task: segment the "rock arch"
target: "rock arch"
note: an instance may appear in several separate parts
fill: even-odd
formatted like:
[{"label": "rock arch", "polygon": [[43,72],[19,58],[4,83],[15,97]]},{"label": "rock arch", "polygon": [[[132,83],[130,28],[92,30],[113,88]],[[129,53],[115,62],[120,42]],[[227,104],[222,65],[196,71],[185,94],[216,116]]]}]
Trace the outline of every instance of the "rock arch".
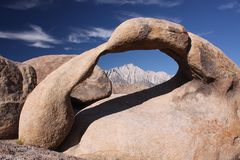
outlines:
[{"label": "rock arch", "polygon": [[226,57],[222,51],[207,41],[193,34],[186,31],[183,26],[163,20],[148,18],[135,18],[122,23],[113,33],[109,40],[105,43],[95,48],[83,53],[61,66],[44,79],[33,91],[28,97],[25,103],[20,117],[19,132],[19,139],[23,144],[32,145],[53,149],[61,144],[68,134],[74,121],[74,117],[69,97],[70,92],[77,83],[84,80],[92,71],[100,56],[109,53],[122,52],[130,50],[139,50],[158,49],[164,52],[173,58],[179,65],[179,71],[173,79],[175,83],[181,85],[191,80],[195,80],[214,88],[220,95],[230,94],[233,100],[239,91],[239,68],[230,60]]}]

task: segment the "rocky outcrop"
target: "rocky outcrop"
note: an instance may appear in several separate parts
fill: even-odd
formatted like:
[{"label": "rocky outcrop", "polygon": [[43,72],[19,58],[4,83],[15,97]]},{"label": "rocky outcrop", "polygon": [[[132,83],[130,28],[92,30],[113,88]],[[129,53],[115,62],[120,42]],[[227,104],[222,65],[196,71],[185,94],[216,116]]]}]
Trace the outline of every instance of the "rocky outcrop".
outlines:
[{"label": "rocky outcrop", "polygon": [[112,85],[112,93],[115,94],[129,94],[141,91],[149,88],[152,88],[142,83],[128,84],[122,84],[116,83]]},{"label": "rocky outcrop", "polygon": [[[61,146],[66,149],[70,147],[65,153],[72,155],[81,156],[90,159],[129,159],[133,160],[146,159],[151,160],[155,159],[196,160],[222,160],[239,158],[240,145],[239,141],[240,133],[240,119],[239,115],[240,97],[240,70],[231,60],[226,57],[222,51],[207,41],[191,33],[186,32],[183,26],[163,20],[147,18],[137,18],[126,21],[116,28],[109,40],[105,43],[72,59],[47,76],[34,90],[27,99],[20,118],[19,140],[25,144],[35,145],[47,148],[53,148],[63,142]],[[101,101],[79,112],[75,117],[75,123],[73,124],[72,106],[69,102],[69,93],[78,82],[84,80],[92,71],[100,56],[109,53],[121,52],[129,50],[140,50],[142,49],[158,49],[170,56],[179,64],[179,70],[175,76],[167,82],[144,91]],[[64,139],[70,131],[69,139]],[[38,110],[32,108],[37,105]],[[72,124],[74,126],[70,132]]]},{"label": "rocky outcrop", "polygon": [[27,96],[33,89],[36,85],[36,77],[34,69],[28,65],[25,65],[11,61],[5,58],[0,56],[0,139],[12,138],[16,138],[18,133],[18,126],[20,114],[23,105]]},{"label": "rocky outcrop", "polygon": [[70,94],[73,88],[81,81],[85,80],[92,72],[96,63],[97,58],[96,54],[101,54],[103,50],[105,45],[102,45],[95,49],[86,52],[81,54],[81,56],[77,56],[61,66],[49,75],[40,83],[36,87],[31,93],[28,97],[25,103],[21,113],[19,125],[19,139],[23,144],[32,145],[38,146],[46,148],[54,148],[61,144],[68,134],[71,129],[72,125],[74,121],[74,114],[70,99]]},{"label": "rocky outcrop", "polygon": [[109,79],[111,80],[113,88],[113,93],[118,94],[124,94],[131,93],[143,90],[157,85],[167,81],[168,80],[173,76],[166,74],[168,73],[162,72],[144,71],[144,70],[132,64],[128,64],[123,66],[110,69],[110,70],[105,71]]},{"label": "rocky outcrop", "polygon": [[[129,95],[119,96],[115,96],[99,101],[83,110],[77,115],[75,123],[71,133],[63,145],[63,150],[67,148],[66,154],[77,156],[88,159],[123,159],[143,160],[145,159],[154,160],[161,159],[166,160],[170,159],[185,160],[203,160],[207,159],[212,160],[216,159],[220,160],[233,159],[238,157],[239,150],[240,146],[238,140],[239,128],[238,126],[239,122],[238,117],[233,116],[237,111],[225,104],[229,103],[213,89],[206,88],[205,84],[202,84],[197,81],[191,81],[167,94],[162,94],[159,90],[163,91],[164,85],[171,85],[171,83],[158,86],[156,88],[147,90]],[[155,91],[157,96],[151,95]]]},{"label": "rocky outcrop", "polygon": [[[96,66],[94,69],[92,74],[87,79],[83,81],[78,83],[71,92],[70,96],[73,100],[74,101],[78,101],[84,103],[90,103],[109,96],[111,95],[111,83],[104,72],[102,71],[100,67]],[[77,55],[46,55],[48,56],[43,56],[31,59],[23,63],[33,66],[36,71],[37,75],[37,80],[39,84],[47,75],[48,75],[55,70],[60,66],[76,56]]]},{"label": "rocky outcrop", "polygon": [[23,63],[30,65],[35,69],[37,76],[37,82],[38,84],[49,74],[55,70],[60,66],[76,56],[77,55],[44,55],[46,56],[42,56],[31,59],[24,62]]},{"label": "rocky outcrop", "polygon": [[12,142],[11,143],[2,141],[0,141],[0,159],[9,160],[34,160],[38,159],[45,160],[82,160],[82,159],[70,156],[66,156],[65,154],[55,152],[47,150],[29,146],[18,145]]}]

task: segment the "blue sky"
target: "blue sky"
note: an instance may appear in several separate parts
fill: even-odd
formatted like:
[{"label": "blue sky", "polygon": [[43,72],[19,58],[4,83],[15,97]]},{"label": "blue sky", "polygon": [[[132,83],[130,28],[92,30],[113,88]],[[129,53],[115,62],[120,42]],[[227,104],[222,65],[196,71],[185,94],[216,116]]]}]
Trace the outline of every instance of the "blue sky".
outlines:
[{"label": "blue sky", "polygon": [[[109,37],[114,28],[127,19],[137,17],[148,17],[161,18],[176,22],[184,25],[187,30],[197,34],[205,38],[220,48],[235,62],[240,66],[240,29],[240,0],[10,0],[0,0],[0,17],[1,21],[0,28],[0,54],[10,59],[17,61],[23,61],[37,56],[51,54],[79,54],[86,50],[90,49],[106,41]],[[129,63],[137,65],[146,70],[165,71],[171,74],[175,73],[177,69],[177,64],[164,54],[159,53],[159,51],[130,51],[132,52],[108,55],[101,58],[99,64],[103,69],[107,69]]]}]

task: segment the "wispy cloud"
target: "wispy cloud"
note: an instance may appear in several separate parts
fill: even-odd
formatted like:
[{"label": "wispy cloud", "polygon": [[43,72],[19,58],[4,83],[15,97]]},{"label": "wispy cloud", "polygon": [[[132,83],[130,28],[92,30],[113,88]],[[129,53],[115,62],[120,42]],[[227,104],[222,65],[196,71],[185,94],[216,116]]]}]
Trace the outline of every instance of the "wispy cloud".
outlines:
[{"label": "wispy cloud", "polygon": [[182,21],[182,19],[178,17],[172,17],[157,15],[149,15],[149,16],[141,14],[134,12],[125,11],[121,11],[116,14],[118,14],[117,18],[121,21],[124,21],[131,18],[144,17],[148,17],[162,19],[168,20],[176,23],[181,23]]},{"label": "wispy cloud", "polygon": [[[164,7],[169,8],[177,6],[183,3],[183,0],[96,0],[94,1],[98,4],[111,4],[124,5],[128,4],[131,5],[135,5],[139,4],[144,5],[157,5],[161,7]],[[79,2],[85,1],[83,0],[75,0]]]},{"label": "wispy cloud", "polygon": [[240,12],[240,2],[236,1],[232,1],[230,2],[229,2],[225,4],[219,6],[218,9],[221,10],[234,10],[238,12]]},{"label": "wispy cloud", "polygon": [[206,31],[208,32],[197,33],[197,35],[202,36],[203,37],[214,33],[214,31]]},{"label": "wispy cloud", "polygon": [[36,25],[30,25],[30,28],[33,30],[27,31],[14,32],[0,31],[0,38],[2,39],[19,40],[24,41],[30,43],[29,46],[41,48],[51,48],[54,47],[50,45],[57,44],[61,43],[61,42],[57,40],[50,35],[49,35],[42,30],[42,28]]},{"label": "wispy cloud", "polygon": [[166,20],[177,23],[181,23],[183,20],[182,19],[178,17],[174,17],[162,16],[156,16],[155,18],[165,19]]},{"label": "wispy cloud", "polygon": [[98,27],[92,27],[94,28],[86,29],[72,29],[75,31],[68,36],[68,41],[74,43],[83,43],[89,41],[93,38],[95,38],[104,39],[104,40],[110,37],[112,32],[114,31],[110,29],[106,29]]},{"label": "wispy cloud", "polygon": [[78,51],[82,50],[82,48],[76,47],[67,47],[69,46],[62,48],[66,51]]},{"label": "wispy cloud", "polygon": [[86,0],[74,0],[78,2],[84,2],[88,0]]},{"label": "wispy cloud", "polygon": [[44,49],[51,48],[55,48],[53,46],[40,41],[38,42],[36,42],[32,44],[29,44],[29,46],[39,48],[46,48]]},{"label": "wispy cloud", "polygon": [[25,10],[41,6],[50,4],[54,1],[52,0],[20,0],[16,1],[17,0],[9,2],[4,6],[4,7],[12,9],[21,10]]},{"label": "wispy cloud", "polygon": [[120,11],[116,13],[119,15],[117,15],[117,19],[121,21],[124,21],[131,18],[146,17],[140,14],[135,12],[124,11]]},{"label": "wispy cloud", "polygon": [[73,48],[71,47],[64,47],[64,50],[69,51],[69,50],[73,50]]}]

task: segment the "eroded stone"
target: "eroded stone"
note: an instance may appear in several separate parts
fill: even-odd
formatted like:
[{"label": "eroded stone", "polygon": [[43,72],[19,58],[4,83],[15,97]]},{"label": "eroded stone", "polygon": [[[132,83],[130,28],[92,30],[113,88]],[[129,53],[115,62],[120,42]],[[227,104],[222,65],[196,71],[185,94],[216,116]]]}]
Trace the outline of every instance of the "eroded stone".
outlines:
[{"label": "eroded stone", "polygon": [[23,105],[27,96],[33,89],[36,85],[36,77],[34,69],[28,65],[25,65],[11,61],[5,58],[0,56],[0,139],[12,138],[16,138],[18,133],[18,126],[20,114]]}]

